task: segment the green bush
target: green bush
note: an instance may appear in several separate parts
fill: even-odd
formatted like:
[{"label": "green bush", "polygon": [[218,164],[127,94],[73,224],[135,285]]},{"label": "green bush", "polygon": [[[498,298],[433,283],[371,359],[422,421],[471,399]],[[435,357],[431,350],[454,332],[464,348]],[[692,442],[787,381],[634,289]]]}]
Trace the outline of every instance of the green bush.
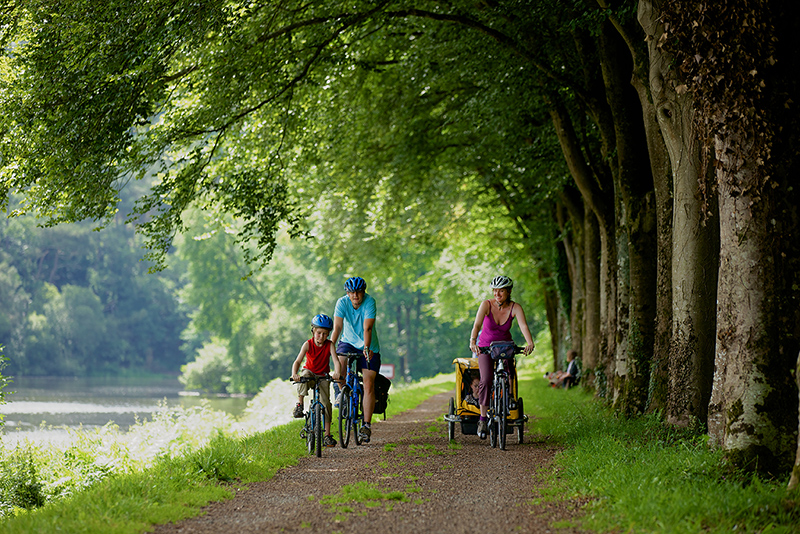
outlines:
[{"label": "green bush", "polygon": [[33,457],[31,453],[20,452],[9,457],[0,464],[0,513],[4,515],[15,508],[30,510],[44,505],[46,501],[44,493],[44,485],[38,476]]}]

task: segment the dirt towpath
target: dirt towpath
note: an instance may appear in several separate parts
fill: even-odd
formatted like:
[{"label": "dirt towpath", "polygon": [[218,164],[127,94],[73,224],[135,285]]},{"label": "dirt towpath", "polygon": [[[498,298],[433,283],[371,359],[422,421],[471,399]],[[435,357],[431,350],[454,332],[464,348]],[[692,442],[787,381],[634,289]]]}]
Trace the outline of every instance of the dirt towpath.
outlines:
[{"label": "dirt towpath", "polygon": [[[543,475],[552,469],[552,459],[559,449],[528,434],[524,444],[517,444],[516,435],[510,435],[506,451],[491,448],[488,440],[462,434],[456,425],[456,446],[448,446],[445,424],[435,419],[446,412],[451,392],[432,397],[414,409],[374,423],[371,443],[356,447],[351,437],[349,448],[323,449],[323,458],[305,457],[295,466],[280,470],[270,481],[252,484],[229,501],[211,504],[204,508],[203,515],[177,523],[157,526],[154,531],[159,534],[319,533],[397,534],[436,533],[575,533],[584,531],[573,526],[583,503],[576,501],[549,502],[539,497],[545,483]],[[366,480],[384,492],[399,491],[408,496],[406,500],[367,501],[331,504],[326,496],[341,495],[342,487]]]}]

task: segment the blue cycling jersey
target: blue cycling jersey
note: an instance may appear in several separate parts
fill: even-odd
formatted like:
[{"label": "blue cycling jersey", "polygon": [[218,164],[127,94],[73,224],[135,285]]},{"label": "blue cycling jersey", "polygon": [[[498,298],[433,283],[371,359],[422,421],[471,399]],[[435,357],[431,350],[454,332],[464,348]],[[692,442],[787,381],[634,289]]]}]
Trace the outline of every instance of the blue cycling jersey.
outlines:
[{"label": "blue cycling jersey", "polygon": [[[354,308],[348,296],[345,295],[338,300],[335,307],[334,316],[339,317],[343,319],[343,329],[338,341],[347,343],[359,350],[363,350],[364,346],[364,319],[376,319],[376,303],[374,298],[369,295],[365,294],[364,300],[361,304],[358,309]],[[380,345],[376,328],[373,327],[370,349],[374,352],[380,353]]]}]

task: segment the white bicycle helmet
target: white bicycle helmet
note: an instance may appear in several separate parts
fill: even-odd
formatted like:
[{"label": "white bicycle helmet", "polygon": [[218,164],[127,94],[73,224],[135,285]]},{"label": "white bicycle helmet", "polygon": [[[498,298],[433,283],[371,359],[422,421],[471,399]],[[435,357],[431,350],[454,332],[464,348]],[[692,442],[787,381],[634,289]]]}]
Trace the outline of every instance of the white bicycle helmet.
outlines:
[{"label": "white bicycle helmet", "polygon": [[513,288],[513,280],[506,276],[500,275],[492,279],[490,286],[492,289],[509,288],[509,289]]}]

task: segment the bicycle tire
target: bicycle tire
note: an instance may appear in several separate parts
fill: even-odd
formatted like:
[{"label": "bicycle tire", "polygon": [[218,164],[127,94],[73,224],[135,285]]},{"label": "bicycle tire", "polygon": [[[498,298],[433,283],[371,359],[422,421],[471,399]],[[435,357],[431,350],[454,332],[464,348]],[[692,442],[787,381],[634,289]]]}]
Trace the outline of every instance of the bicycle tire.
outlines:
[{"label": "bicycle tire", "polygon": [[341,393],[339,405],[339,434],[342,448],[347,448],[349,442],[351,429],[350,424],[350,392],[343,389]]},{"label": "bicycle tire", "polygon": [[496,448],[498,440],[497,425],[497,420],[499,408],[499,392],[498,394],[499,386],[499,380],[496,375],[492,385],[491,404],[491,410],[489,420],[489,424],[490,444],[492,448]]},{"label": "bicycle tire", "polygon": [[315,445],[315,437],[314,430],[312,426],[313,420],[312,422],[313,416],[312,411],[310,408],[306,416],[305,431],[306,434],[307,448],[309,454],[313,454]]},{"label": "bicycle tire", "polygon": [[320,402],[316,402],[314,406],[314,423],[315,445],[316,457],[322,457],[323,433],[323,420],[322,405]]},{"label": "bicycle tire", "polygon": [[517,433],[518,439],[518,444],[524,444],[524,417],[523,400],[521,397],[517,399],[518,419]]},{"label": "bicycle tire", "polygon": [[362,440],[359,431],[362,421],[361,419],[360,408],[363,404],[363,393],[359,389],[354,396],[354,401],[351,406],[352,418],[351,416],[352,426],[352,430],[354,434],[355,443],[360,446],[362,444]]},{"label": "bicycle tire", "polygon": [[[455,434],[455,422],[451,420],[448,423],[448,440],[450,441],[454,440]],[[455,406],[454,397],[450,397],[449,404],[448,415],[452,417],[455,415]]]},{"label": "bicycle tire", "polygon": [[508,383],[506,380],[502,380],[501,390],[498,405],[499,411],[497,420],[498,428],[499,447],[502,451],[506,449],[507,426],[507,418],[509,413],[508,396],[509,392]]}]

